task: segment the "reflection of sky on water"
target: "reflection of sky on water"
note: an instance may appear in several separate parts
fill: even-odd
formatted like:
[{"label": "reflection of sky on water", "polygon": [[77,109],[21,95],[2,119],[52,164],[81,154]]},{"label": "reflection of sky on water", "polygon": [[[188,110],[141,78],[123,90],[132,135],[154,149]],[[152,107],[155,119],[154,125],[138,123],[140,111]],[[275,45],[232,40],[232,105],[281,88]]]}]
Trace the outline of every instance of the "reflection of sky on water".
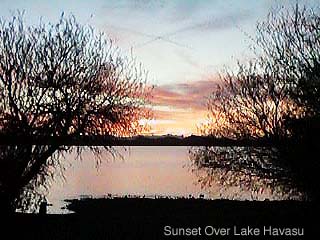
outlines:
[{"label": "reflection of sky on water", "polygon": [[[66,182],[56,181],[51,188],[48,200],[56,205],[60,203],[56,200],[62,200],[67,198],[78,197],[81,195],[90,195],[98,197],[109,193],[121,195],[131,194],[146,195],[157,195],[186,196],[190,194],[197,196],[202,192],[199,186],[195,184],[196,178],[185,165],[188,164],[188,147],[130,147],[130,150],[125,152],[119,148],[124,158],[112,160],[109,156],[109,161],[102,158],[102,163],[98,169],[95,168],[95,159],[91,153],[84,152],[82,161],[75,161],[75,154],[71,154],[66,157],[67,162],[73,164],[65,171]],[[56,210],[55,205],[52,209]]]},{"label": "reflection of sky on water", "polygon": [[54,182],[49,191],[48,199],[54,206],[49,208],[49,212],[54,213],[64,213],[59,209],[66,204],[61,200],[73,198],[78,198],[82,196],[102,197],[108,194],[117,195],[137,195],[151,197],[156,195],[169,196],[187,196],[190,194],[197,198],[202,192],[207,197],[214,199],[220,198],[237,199],[247,199],[264,200],[265,198],[272,199],[277,199],[277,196],[273,196],[267,191],[253,196],[251,192],[244,191],[238,187],[231,187],[221,195],[221,186],[213,183],[210,189],[202,190],[199,184],[196,184],[202,172],[191,172],[188,151],[188,147],[158,147],[139,147],[131,147],[126,151],[122,148],[116,148],[121,152],[123,159],[119,158],[113,159],[106,153],[102,155],[102,162],[98,169],[96,167],[96,162],[92,153],[85,151],[82,155],[83,161],[76,160],[75,152],[67,155],[65,161],[67,165],[70,165],[65,172],[66,182],[58,181]]}]

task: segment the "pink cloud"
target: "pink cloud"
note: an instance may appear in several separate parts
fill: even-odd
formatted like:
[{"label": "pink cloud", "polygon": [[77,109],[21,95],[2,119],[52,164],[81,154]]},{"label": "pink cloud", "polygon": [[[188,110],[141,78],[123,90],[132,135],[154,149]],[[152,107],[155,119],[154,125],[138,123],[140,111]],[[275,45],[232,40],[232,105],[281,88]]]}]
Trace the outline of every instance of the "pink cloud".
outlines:
[{"label": "pink cloud", "polygon": [[206,108],[207,97],[211,94],[215,87],[216,82],[213,78],[208,80],[202,80],[194,82],[188,83],[180,83],[163,85],[155,88],[152,101],[154,105],[171,106],[175,108],[189,108],[195,110],[205,110]]},{"label": "pink cloud", "polygon": [[207,103],[207,98],[215,88],[217,82],[215,78],[203,80],[187,83],[181,83],[162,85],[154,89],[152,102],[154,113],[155,123],[151,132],[157,134],[164,134],[168,133],[177,134],[185,134],[187,135],[192,133],[197,134],[197,125],[206,118],[207,110],[206,101]]}]

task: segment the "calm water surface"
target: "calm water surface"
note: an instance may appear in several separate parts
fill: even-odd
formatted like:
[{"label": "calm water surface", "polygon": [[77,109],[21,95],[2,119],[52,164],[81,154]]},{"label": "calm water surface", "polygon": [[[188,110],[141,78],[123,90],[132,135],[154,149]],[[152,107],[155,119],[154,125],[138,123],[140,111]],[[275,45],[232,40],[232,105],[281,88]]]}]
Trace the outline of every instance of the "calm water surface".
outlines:
[{"label": "calm water surface", "polygon": [[107,194],[120,195],[136,195],[152,197],[156,195],[173,196],[187,196],[191,194],[198,197],[200,193],[206,194],[204,190],[201,190],[200,186],[196,184],[197,180],[195,175],[191,172],[187,165],[189,164],[188,151],[188,147],[162,147],[144,147],[137,146],[128,148],[125,152],[123,148],[117,148],[123,158],[119,157],[113,159],[107,154],[103,154],[101,164],[97,169],[96,166],[96,161],[92,153],[85,151],[82,156],[83,160],[76,160],[76,153],[67,154],[65,161],[70,165],[65,172],[66,182],[55,181],[49,191],[48,200],[54,205],[48,209],[50,213],[60,213],[64,211],[60,209],[64,204],[62,200],[70,198],[77,198],[89,195],[93,197],[101,197]]},{"label": "calm water surface", "polygon": [[96,164],[96,160],[93,154],[89,151],[83,151],[81,162],[77,157],[75,152],[68,154],[62,161],[68,166],[64,174],[66,181],[54,181],[47,196],[48,201],[54,205],[48,208],[48,213],[68,213],[60,208],[66,204],[63,200],[68,199],[87,197],[104,197],[110,194],[118,196],[133,195],[152,197],[158,196],[183,197],[187,197],[191,194],[192,196],[197,197],[202,194],[207,198],[215,199],[219,198],[259,200],[270,199],[282,199],[282,195],[275,195],[266,189],[261,193],[254,193],[248,190],[241,189],[240,186],[229,187],[221,193],[221,185],[214,183],[211,184],[210,189],[201,189],[200,184],[197,184],[199,176],[190,170],[189,147],[179,146],[137,146],[128,148],[118,147],[116,149],[122,157],[112,158],[108,153],[102,153],[101,158],[101,163],[97,169]]}]

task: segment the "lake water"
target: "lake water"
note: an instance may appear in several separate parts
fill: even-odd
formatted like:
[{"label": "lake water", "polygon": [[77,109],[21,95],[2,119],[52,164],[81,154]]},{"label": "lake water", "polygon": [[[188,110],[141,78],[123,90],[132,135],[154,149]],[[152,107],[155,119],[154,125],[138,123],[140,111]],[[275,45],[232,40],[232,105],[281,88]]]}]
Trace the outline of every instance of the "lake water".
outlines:
[{"label": "lake water", "polygon": [[128,147],[126,151],[118,146],[117,151],[121,153],[122,157],[118,157],[114,159],[104,152],[101,157],[101,164],[96,169],[96,160],[92,153],[88,151],[83,152],[82,157],[82,161],[76,160],[76,153],[67,154],[65,161],[70,165],[64,173],[66,181],[55,181],[49,191],[48,200],[54,205],[48,209],[50,213],[59,213],[64,212],[59,208],[65,204],[61,201],[65,199],[84,197],[87,196],[98,197],[102,197],[107,194],[118,195],[137,195],[151,197],[156,195],[169,196],[187,196],[191,194],[196,197],[206,192],[196,184],[197,179],[187,166],[189,164],[188,151],[188,147],[162,147],[145,147],[136,146],[132,147]]},{"label": "lake water", "polygon": [[[96,164],[96,160],[93,154],[89,151],[82,152],[82,160],[76,159],[76,152],[68,153],[63,161],[70,166],[65,170],[64,174],[66,181],[54,181],[47,196],[48,201],[54,205],[48,208],[48,213],[68,213],[60,208],[65,205],[64,199],[69,199],[85,197],[105,197],[108,193],[116,196],[135,195],[150,197],[160,196],[181,197],[187,197],[191,194],[192,196],[197,197],[202,194],[207,198],[217,199],[221,198],[220,185],[213,183],[209,189],[202,189],[198,183],[198,175],[191,171],[190,167],[189,152],[189,147],[179,146],[135,146],[126,148],[118,147],[114,148],[123,156],[121,157],[112,158],[108,153],[102,153],[101,158],[101,163],[97,169]],[[224,197],[242,199],[252,199],[252,192],[244,191],[239,187],[233,187],[224,192]],[[279,198],[265,191],[263,194],[258,194],[255,199],[258,200]]]}]

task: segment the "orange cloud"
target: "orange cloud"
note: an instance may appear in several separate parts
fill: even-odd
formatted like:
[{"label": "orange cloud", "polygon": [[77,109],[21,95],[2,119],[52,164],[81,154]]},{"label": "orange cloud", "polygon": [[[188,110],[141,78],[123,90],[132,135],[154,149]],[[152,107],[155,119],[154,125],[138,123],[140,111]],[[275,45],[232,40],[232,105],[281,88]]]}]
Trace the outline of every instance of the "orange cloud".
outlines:
[{"label": "orange cloud", "polygon": [[197,125],[205,121],[207,113],[207,108],[206,106],[207,98],[215,88],[215,81],[210,79],[208,80],[204,80],[188,83],[180,83],[163,85],[155,88],[153,95],[152,103],[154,112],[154,121],[151,122],[151,133],[156,134],[173,134],[184,135],[197,134]]},{"label": "orange cloud", "polygon": [[205,120],[206,114],[206,110],[192,110],[194,111],[178,112],[179,113],[173,112],[155,111],[155,120],[151,125],[151,129],[152,127],[151,133],[160,135],[167,134],[186,135],[197,134],[198,131],[197,128],[198,125]]}]

